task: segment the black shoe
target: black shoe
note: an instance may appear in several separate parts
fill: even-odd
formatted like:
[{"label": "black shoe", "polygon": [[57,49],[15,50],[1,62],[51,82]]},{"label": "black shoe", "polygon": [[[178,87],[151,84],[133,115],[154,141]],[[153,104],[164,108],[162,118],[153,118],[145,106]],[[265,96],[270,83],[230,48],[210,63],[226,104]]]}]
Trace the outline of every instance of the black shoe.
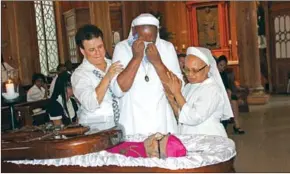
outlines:
[{"label": "black shoe", "polygon": [[237,127],[233,126],[234,134],[245,134],[245,131],[240,128],[235,128]]}]

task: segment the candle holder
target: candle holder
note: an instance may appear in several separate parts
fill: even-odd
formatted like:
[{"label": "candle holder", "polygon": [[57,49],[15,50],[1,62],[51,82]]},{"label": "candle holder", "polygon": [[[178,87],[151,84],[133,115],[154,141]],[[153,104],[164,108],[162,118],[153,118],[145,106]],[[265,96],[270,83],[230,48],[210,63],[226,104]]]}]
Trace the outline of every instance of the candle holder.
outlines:
[{"label": "candle holder", "polygon": [[18,93],[19,89],[18,91],[19,86],[17,84],[13,83],[14,82],[10,79],[8,79],[6,83],[5,81],[5,93],[3,90],[2,96],[7,100],[12,100],[18,97],[19,97],[19,91]]},{"label": "candle holder", "polygon": [[18,97],[19,95],[19,83],[18,70],[16,69],[11,70],[7,71],[8,80],[5,83],[4,81],[4,86],[3,90],[2,95],[6,100],[12,100]]}]

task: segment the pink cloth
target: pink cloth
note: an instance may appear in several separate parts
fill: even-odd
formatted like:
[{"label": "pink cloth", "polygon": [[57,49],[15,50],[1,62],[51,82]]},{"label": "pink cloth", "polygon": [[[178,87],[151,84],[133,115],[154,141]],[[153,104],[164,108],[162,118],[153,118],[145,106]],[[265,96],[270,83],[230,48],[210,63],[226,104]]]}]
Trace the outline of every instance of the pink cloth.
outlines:
[{"label": "pink cloth", "polygon": [[166,153],[167,157],[179,157],[186,156],[186,152],[187,152],[185,147],[181,141],[176,136],[172,135],[171,134],[168,138],[168,141],[166,147]]},{"label": "pink cloth", "polygon": [[136,157],[134,158],[141,157],[147,157],[147,156],[144,144],[143,142],[124,142],[112,148],[106,150],[108,151],[108,152],[121,154],[126,156],[129,157]]},{"label": "pink cloth", "polygon": [[[143,157],[147,157],[146,150],[143,142],[124,142],[120,144],[109,149],[107,149],[108,152],[120,154],[124,155],[128,157],[136,157],[134,158]],[[168,141],[166,147],[166,156],[169,157],[179,157],[186,156],[186,149],[182,142],[175,136],[174,135],[170,135],[168,138]]]}]

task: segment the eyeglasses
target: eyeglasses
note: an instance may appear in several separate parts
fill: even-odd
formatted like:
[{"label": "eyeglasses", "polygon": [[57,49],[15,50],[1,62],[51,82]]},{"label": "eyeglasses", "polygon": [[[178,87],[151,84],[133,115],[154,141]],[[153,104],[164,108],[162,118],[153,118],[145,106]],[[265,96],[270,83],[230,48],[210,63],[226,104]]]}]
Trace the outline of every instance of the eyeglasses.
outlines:
[{"label": "eyeglasses", "polygon": [[204,66],[196,71],[188,69],[189,68],[184,68],[183,71],[186,75],[189,75],[190,71],[191,72],[194,74],[196,74],[201,71],[206,67],[208,66],[206,65],[204,65]]}]

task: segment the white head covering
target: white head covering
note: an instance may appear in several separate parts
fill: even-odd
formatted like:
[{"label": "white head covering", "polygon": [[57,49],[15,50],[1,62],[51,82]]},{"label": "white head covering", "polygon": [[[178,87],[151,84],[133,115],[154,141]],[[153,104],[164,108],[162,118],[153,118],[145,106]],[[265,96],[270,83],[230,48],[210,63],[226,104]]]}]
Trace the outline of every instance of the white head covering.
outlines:
[{"label": "white head covering", "polygon": [[[136,26],[145,25],[153,25],[157,27],[159,30],[159,20],[151,14],[147,13],[142,13],[144,14],[141,14],[134,19],[131,24],[131,28],[128,38],[128,40],[132,38],[133,38],[132,28]],[[156,44],[158,43],[160,38],[159,35],[159,31],[158,31],[156,40]]]},{"label": "white head covering", "polygon": [[219,72],[217,66],[216,62],[209,49],[200,47],[189,47],[187,50],[186,54],[188,55],[192,55],[196,56],[206,63],[210,68],[208,75],[210,77],[215,80],[215,81],[219,86],[222,90],[225,103],[224,106],[224,110],[222,120],[226,120],[232,117],[233,117],[233,113],[228,96],[223,83]]}]

